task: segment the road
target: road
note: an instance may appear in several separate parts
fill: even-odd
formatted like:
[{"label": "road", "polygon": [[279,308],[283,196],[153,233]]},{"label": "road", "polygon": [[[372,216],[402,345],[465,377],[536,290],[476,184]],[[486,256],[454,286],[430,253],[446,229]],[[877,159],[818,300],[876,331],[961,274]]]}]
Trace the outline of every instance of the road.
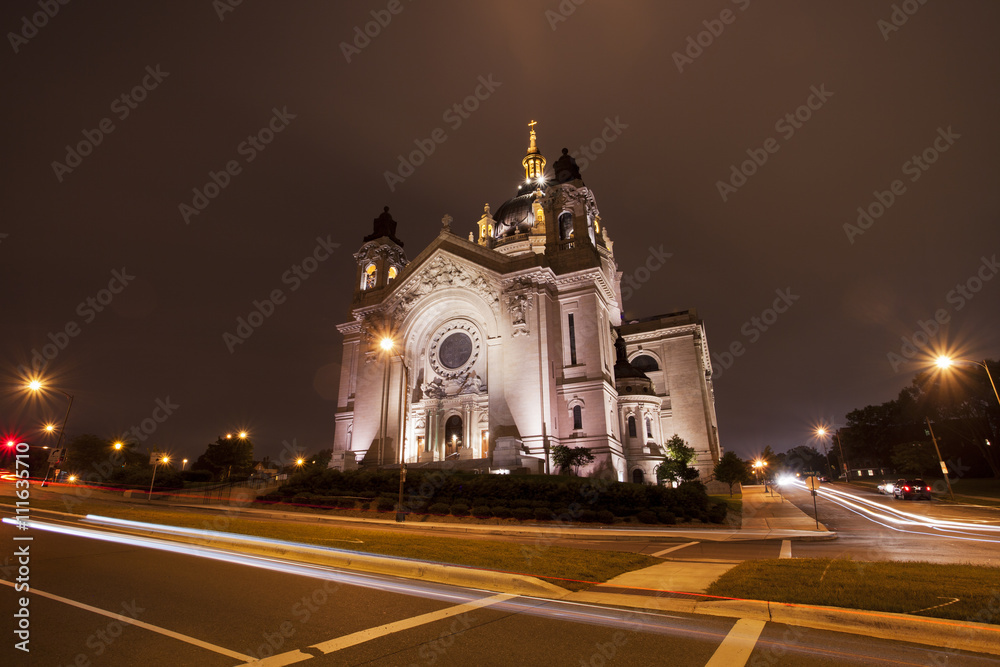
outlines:
[{"label": "road", "polygon": [[[604,665],[609,664],[750,665],[997,665],[995,658],[758,621],[636,611],[513,596],[294,564],[280,559],[213,555],[200,548],[184,554],[138,546],[107,532],[108,542],[38,530],[18,531],[7,523],[0,525],[0,544],[15,545],[14,536],[30,536],[30,655],[14,650],[10,632],[5,632],[0,657],[3,665],[236,665],[273,654],[280,656],[258,664],[349,665]],[[19,596],[9,584],[0,584],[0,602],[8,620]],[[60,520],[44,518],[45,525],[59,526]],[[15,572],[6,568],[4,578],[10,580]]]}]

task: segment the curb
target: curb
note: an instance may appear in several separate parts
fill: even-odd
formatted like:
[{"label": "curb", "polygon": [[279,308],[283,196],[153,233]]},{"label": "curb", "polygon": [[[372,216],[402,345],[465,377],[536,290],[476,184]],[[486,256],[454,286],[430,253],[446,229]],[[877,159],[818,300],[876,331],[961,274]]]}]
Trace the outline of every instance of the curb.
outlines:
[{"label": "curb", "polygon": [[388,575],[497,592],[558,599],[564,597],[568,591],[538,578],[525,575],[486,570],[462,566],[441,564],[396,557],[354,553],[341,553],[320,547],[247,545],[243,540],[219,537],[211,539],[187,538],[137,530],[128,530],[148,537],[218,548],[223,545],[229,550],[252,554],[287,557],[293,560],[348,570]]},{"label": "curb", "polygon": [[654,611],[666,611],[736,618],[745,618],[827,631],[833,631],[944,648],[996,655],[1000,655],[1000,626],[974,622],[911,616],[906,614],[748,600],[708,600],[704,601],[659,597],[650,597],[616,593],[577,592],[566,595],[563,600],[639,608]]}]

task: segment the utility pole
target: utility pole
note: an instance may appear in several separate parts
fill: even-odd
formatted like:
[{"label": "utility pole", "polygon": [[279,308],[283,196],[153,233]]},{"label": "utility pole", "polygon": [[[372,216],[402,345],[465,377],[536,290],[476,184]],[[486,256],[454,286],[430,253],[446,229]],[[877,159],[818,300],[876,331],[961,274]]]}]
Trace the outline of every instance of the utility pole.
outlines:
[{"label": "utility pole", "polygon": [[931,436],[940,465],[949,493],[951,499],[954,500],[954,494],[950,483],[949,474],[947,466],[943,460],[935,437],[928,417],[924,418],[928,428],[928,432]]}]

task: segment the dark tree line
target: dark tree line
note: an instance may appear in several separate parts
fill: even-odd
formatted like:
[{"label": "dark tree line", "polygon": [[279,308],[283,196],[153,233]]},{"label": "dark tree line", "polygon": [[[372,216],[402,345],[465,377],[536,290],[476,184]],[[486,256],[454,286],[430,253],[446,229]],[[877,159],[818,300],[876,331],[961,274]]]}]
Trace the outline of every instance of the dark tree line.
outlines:
[{"label": "dark tree line", "polygon": [[[846,415],[847,425],[838,431],[847,461],[852,468],[875,467],[895,469],[901,473],[927,474],[940,471],[926,421],[930,421],[945,461],[953,460],[957,468],[959,458],[965,470],[952,472],[971,475],[1000,477],[1000,407],[984,368],[964,363],[945,370],[935,369],[922,372],[891,401],[854,410]],[[1000,363],[986,361],[995,381],[1000,376]],[[834,439],[832,454],[839,461],[839,453]]]}]

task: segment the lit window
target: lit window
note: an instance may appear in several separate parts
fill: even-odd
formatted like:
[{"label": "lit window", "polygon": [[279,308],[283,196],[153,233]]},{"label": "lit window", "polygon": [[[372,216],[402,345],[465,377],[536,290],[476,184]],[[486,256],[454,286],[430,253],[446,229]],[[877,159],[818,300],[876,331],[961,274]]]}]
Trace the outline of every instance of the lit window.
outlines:
[{"label": "lit window", "polygon": [[362,285],[362,289],[366,290],[374,288],[376,283],[376,272],[377,270],[375,264],[369,264],[365,269]]},{"label": "lit window", "polygon": [[387,275],[387,282],[392,280],[396,277],[398,272],[396,267],[393,266],[389,268]]}]

